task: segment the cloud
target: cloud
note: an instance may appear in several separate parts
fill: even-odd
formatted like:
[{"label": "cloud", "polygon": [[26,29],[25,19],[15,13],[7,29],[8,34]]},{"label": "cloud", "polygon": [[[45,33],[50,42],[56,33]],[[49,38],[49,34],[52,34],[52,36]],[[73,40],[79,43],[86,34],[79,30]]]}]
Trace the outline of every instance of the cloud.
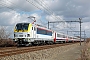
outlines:
[{"label": "cloud", "polygon": [[[4,12],[0,13],[0,22],[2,22],[1,25],[4,25],[2,24],[7,25],[12,25],[10,24],[14,23],[12,19],[13,19],[17,16],[15,12],[13,11],[9,12]],[[17,20],[16,19],[16,21],[17,21]]]},{"label": "cloud", "polygon": [[47,15],[46,18],[48,21],[58,21],[63,20],[63,16],[59,16],[54,14],[50,15]]},{"label": "cloud", "polygon": [[29,15],[35,17],[36,20],[38,20],[42,17],[36,13],[32,13],[34,14]]},{"label": "cloud", "polygon": [[[21,22],[32,22],[32,19],[26,18],[29,16],[35,16],[38,24],[47,25],[46,23],[49,21],[56,21],[67,20],[65,21],[69,20],[67,21],[76,20],[80,20],[77,18],[82,18],[82,30],[86,30],[86,31],[90,29],[89,25],[90,23],[90,6],[89,8],[90,3],[89,3],[90,1],[88,0],[66,0],[68,1],[62,0],[0,0],[0,23],[1,21],[0,25],[4,26],[12,26],[14,27],[15,24]],[[70,30],[67,26],[67,24],[70,28],[70,26],[69,22],[68,24],[66,23],[59,23],[61,24],[55,23],[55,27],[54,25],[55,28],[58,27],[57,29],[62,30],[66,30],[64,29]],[[73,28],[71,29],[75,30],[79,30],[79,23],[75,23],[71,24],[73,26],[77,25],[75,26],[77,27],[73,29]],[[49,24],[51,25],[49,26],[53,28],[53,24]],[[10,27],[9,27],[8,31],[10,28]],[[88,35],[90,36],[89,33]],[[13,29],[12,27],[11,28]]]},{"label": "cloud", "polygon": [[[31,1],[27,2],[29,1],[23,0],[1,0],[0,3],[1,7],[0,5],[0,8],[4,7],[5,8],[10,8],[14,10],[24,11],[29,12],[35,10],[39,10],[37,8],[32,5],[34,4],[33,1]],[[30,2],[31,2],[33,3],[31,4]]]},{"label": "cloud", "polygon": [[83,22],[82,25],[82,29],[85,30],[90,30],[90,25],[89,27],[90,22]]},{"label": "cloud", "polygon": [[20,15],[20,13],[18,13],[15,11],[8,11],[0,13],[0,22],[2,22],[0,25],[13,25],[18,22],[24,22],[26,20],[27,21],[25,18],[26,15]]},{"label": "cloud", "polygon": [[[61,0],[54,0],[50,2],[47,2],[47,4],[48,4],[50,9],[57,15],[62,15],[66,18],[73,18],[71,17],[75,18],[79,18],[79,17],[83,18],[88,16],[88,12],[90,11],[89,2],[89,0],[85,1],[80,0],[76,1],[78,0],[71,0],[67,1]],[[89,13],[89,15],[90,15],[90,14]]]}]

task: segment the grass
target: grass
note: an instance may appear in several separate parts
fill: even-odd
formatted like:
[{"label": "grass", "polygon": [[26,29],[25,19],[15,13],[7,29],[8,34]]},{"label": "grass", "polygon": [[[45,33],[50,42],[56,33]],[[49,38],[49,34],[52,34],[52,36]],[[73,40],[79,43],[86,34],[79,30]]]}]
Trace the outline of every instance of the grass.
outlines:
[{"label": "grass", "polygon": [[8,47],[15,46],[15,42],[11,39],[0,39],[0,47]]},{"label": "grass", "polygon": [[90,41],[89,43],[90,39],[86,39],[88,40],[84,43],[84,46],[82,50],[81,51],[81,59],[79,60],[90,60],[90,56],[89,58],[90,52]]}]

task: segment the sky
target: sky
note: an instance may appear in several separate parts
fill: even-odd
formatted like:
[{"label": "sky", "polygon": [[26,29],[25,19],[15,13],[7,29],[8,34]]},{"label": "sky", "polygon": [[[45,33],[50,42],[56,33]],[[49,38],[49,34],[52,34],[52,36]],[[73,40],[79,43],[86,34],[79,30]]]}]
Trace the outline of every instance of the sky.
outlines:
[{"label": "sky", "polygon": [[[84,32],[82,31],[85,31],[86,36],[89,37],[90,37],[90,33],[89,35],[90,29],[90,25],[89,27],[90,21],[90,0],[0,0],[0,24],[1,28],[3,26],[5,26],[6,30],[6,31],[11,33],[11,37],[13,37],[13,33],[14,27],[17,23],[25,22],[29,22],[31,23],[33,22],[33,18],[29,18],[27,17],[34,16],[36,21],[35,24],[39,24],[48,28],[48,21],[50,22],[61,21],[63,22],[55,23],[50,23],[49,25],[50,29],[54,30],[61,33],[67,34],[67,31],[80,31],[80,23],[78,22],[64,22],[67,21],[79,21],[79,18],[83,19],[80,21],[82,21],[81,25],[82,35],[83,37]],[[80,32],[68,32],[69,35],[73,35],[74,36],[79,35]]]}]

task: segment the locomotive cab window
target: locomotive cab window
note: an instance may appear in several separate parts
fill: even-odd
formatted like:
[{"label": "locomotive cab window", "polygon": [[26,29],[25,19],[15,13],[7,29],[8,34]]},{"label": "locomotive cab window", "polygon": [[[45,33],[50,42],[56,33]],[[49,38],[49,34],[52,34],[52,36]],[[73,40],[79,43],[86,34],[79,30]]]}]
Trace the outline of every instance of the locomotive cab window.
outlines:
[{"label": "locomotive cab window", "polygon": [[29,23],[18,23],[15,28],[17,29],[15,30],[28,30]]}]

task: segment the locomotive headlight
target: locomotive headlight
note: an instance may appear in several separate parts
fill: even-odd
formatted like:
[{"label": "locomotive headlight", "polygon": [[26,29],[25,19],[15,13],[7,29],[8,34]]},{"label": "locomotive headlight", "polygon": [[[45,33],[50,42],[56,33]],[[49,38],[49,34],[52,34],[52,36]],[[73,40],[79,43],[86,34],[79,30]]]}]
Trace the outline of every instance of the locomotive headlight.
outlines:
[{"label": "locomotive headlight", "polygon": [[30,37],[30,34],[27,34],[27,37]]}]

